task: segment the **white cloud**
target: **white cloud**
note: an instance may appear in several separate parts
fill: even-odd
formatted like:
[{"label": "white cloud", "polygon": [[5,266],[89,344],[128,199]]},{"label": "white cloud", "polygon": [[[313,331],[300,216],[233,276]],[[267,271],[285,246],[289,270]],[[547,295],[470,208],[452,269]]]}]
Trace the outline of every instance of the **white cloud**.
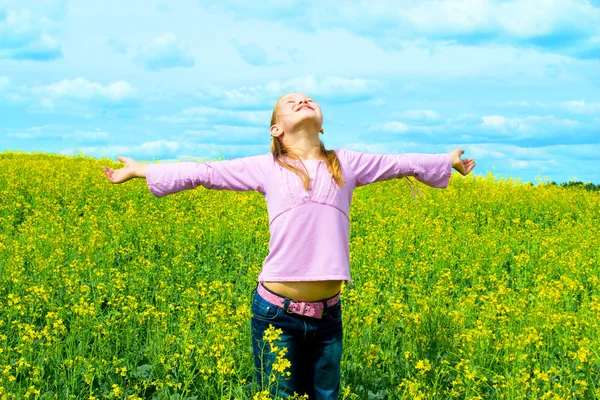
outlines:
[{"label": "white cloud", "polygon": [[203,99],[207,98],[211,99],[215,98],[219,100],[220,104],[227,107],[243,107],[263,105],[267,102],[267,98],[270,94],[261,86],[257,86],[253,87],[242,87],[238,89],[230,90],[211,89],[206,95],[201,93],[198,94],[198,98]]},{"label": "white cloud", "polygon": [[469,158],[480,159],[486,158],[490,158],[501,159],[506,157],[505,153],[501,151],[497,151],[496,144],[469,144],[466,149],[465,156]]},{"label": "white cloud", "polygon": [[509,168],[515,170],[524,170],[535,171],[538,175],[547,173],[549,171],[559,166],[559,164],[556,160],[552,159],[544,160],[535,160],[531,161],[529,160],[507,159],[506,162]]},{"label": "white cloud", "polygon": [[397,112],[393,113],[394,117],[402,118],[412,120],[436,120],[439,118],[439,114],[432,110],[420,109],[415,110],[408,110],[401,112]]},{"label": "white cloud", "polygon": [[347,78],[330,76],[319,79],[313,76],[305,76],[282,81],[276,80],[268,83],[265,87],[270,94],[284,94],[285,92],[296,91],[304,92],[308,95],[315,96],[323,96],[327,97],[332,96],[342,99],[346,96],[354,96],[372,93],[382,84],[379,81],[356,78]]},{"label": "white cloud", "polygon": [[49,111],[54,111],[54,105],[53,101],[47,98],[41,98],[40,101],[40,105],[43,109],[47,109]]},{"label": "white cloud", "polygon": [[116,162],[116,155],[123,156],[128,156],[138,150],[140,146],[114,145],[109,146],[79,146],[75,148],[64,149],[58,152],[59,154],[66,155],[72,155],[81,152],[85,154],[94,156],[99,157],[115,157]]},{"label": "white cloud", "polygon": [[94,131],[80,131],[76,132],[68,137],[78,141],[91,141],[104,140],[109,138],[109,133],[98,129]]},{"label": "white cloud", "polygon": [[446,147],[438,144],[431,144],[402,140],[396,140],[396,141],[385,143],[366,143],[356,142],[344,143],[341,147],[356,151],[372,154],[389,154],[412,153],[441,153],[449,151]]},{"label": "white cloud", "polygon": [[3,91],[7,89],[10,85],[10,78],[6,76],[0,76],[0,91]]},{"label": "white cloud", "polygon": [[209,143],[199,143],[190,148],[197,154],[197,157],[212,159],[222,157],[229,158],[233,158],[263,154],[269,151],[269,144],[230,145],[225,145]]},{"label": "white cloud", "polygon": [[528,161],[520,160],[509,160],[509,162],[510,168],[517,169],[522,169],[530,167],[530,166],[532,163]]},{"label": "white cloud", "polygon": [[42,2],[34,1],[10,1],[3,1],[4,8],[0,8],[0,13],[4,14],[0,21],[0,54],[0,58],[27,59],[42,61],[52,60],[63,56],[60,44],[54,35],[58,33],[59,23],[66,14],[66,1],[57,1],[47,0]]},{"label": "white cloud", "polygon": [[600,162],[600,144],[587,144],[569,145],[565,145],[561,144],[561,145],[552,146],[547,148],[549,152],[558,156],[560,155],[572,159],[588,161],[592,160],[596,162],[595,164],[589,164],[590,165],[600,165],[598,162]]},{"label": "white cloud", "polygon": [[[267,105],[271,107],[275,104],[276,99],[288,92],[301,92],[309,96],[314,97],[316,101],[324,100],[341,103],[366,100],[385,84],[381,81],[358,78],[348,78],[333,76],[327,76],[320,78],[311,75],[297,77],[285,80],[272,80],[264,85],[254,86],[246,86],[231,90],[223,90],[213,89],[206,96],[218,99],[222,105],[227,107],[262,106]],[[201,93],[200,98],[205,97]]]},{"label": "white cloud", "polygon": [[[132,158],[139,162],[143,162],[152,161],[158,159],[162,162],[177,161],[209,161],[225,157],[229,158],[249,156],[265,153],[269,151],[268,145],[235,145],[201,144],[191,142],[177,141],[169,141],[161,140],[159,141],[148,142],[138,145],[120,145],[98,146],[79,146],[72,148],[64,149],[58,152],[64,155],[72,155],[81,153],[95,157],[106,157],[111,158],[117,161],[117,156],[124,156]],[[185,150],[186,154],[180,152]]]},{"label": "white cloud", "polygon": [[567,32],[583,34],[587,32],[597,30],[600,19],[600,10],[587,1],[571,0],[518,0],[510,2],[494,4],[494,8],[490,10],[490,17],[494,15],[501,30],[517,37],[527,38],[545,36],[560,32]]},{"label": "white cloud", "polygon": [[[535,181],[537,175],[550,174],[555,181],[566,169],[571,175],[574,171],[578,171],[580,176],[596,176],[597,172],[589,166],[600,163],[600,144],[568,144],[550,145],[538,147],[525,147],[500,143],[481,143],[462,146],[465,150],[465,157],[473,158],[477,164],[476,171],[480,173],[496,165],[498,171],[514,176],[513,170],[519,170],[518,175],[523,176],[530,181]],[[569,166],[578,166],[570,169]],[[563,181],[568,178],[562,177]]]},{"label": "white cloud", "polygon": [[251,65],[256,66],[279,65],[283,63],[278,60],[271,59],[264,49],[257,45],[253,43],[248,44],[244,44],[240,43],[235,40],[232,40],[231,43],[238,53],[241,58],[246,62]]},{"label": "white cloud", "polygon": [[401,16],[405,17],[417,32],[436,35],[452,35],[491,34],[512,36],[516,38],[533,38],[550,35],[557,32],[566,31],[583,34],[587,31],[597,29],[597,25],[600,20],[600,10],[586,2],[575,0],[520,0],[497,2],[489,0],[474,0],[460,1],[456,0],[440,1],[429,1],[419,1],[418,6],[397,10]]},{"label": "white cloud", "polygon": [[185,132],[191,138],[202,142],[227,144],[236,143],[244,145],[248,144],[269,143],[270,141],[270,134],[267,124],[263,127],[247,126],[215,125],[210,128],[197,130],[186,130]]},{"label": "white cloud", "polygon": [[6,137],[12,137],[22,139],[47,139],[58,138],[62,135],[56,130],[56,128],[50,125],[44,125],[40,126],[36,126],[28,128],[24,130],[15,131],[11,131],[7,132]]},{"label": "white cloud", "polygon": [[581,100],[577,101],[569,101],[561,103],[562,107],[566,110],[576,114],[596,114],[594,115],[600,114],[600,102],[585,102],[585,100]]},{"label": "white cloud", "polygon": [[166,152],[175,152],[182,148],[182,144],[178,142],[174,141],[158,140],[160,141],[156,141],[143,143],[140,147],[146,154],[162,154]]},{"label": "white cloud", "polygon": [[[401,1],[395,0],[362,1],[346,2],[342,8],[335,0],[324,0],[319,3],[319,8],[309,7],[303,2],[262,2],[261,7],[256,3],[237,2],[235,7],[225,9],[243,18],[265,18],[287,22],[302,29],[312,30],[340,27],[360,35],[373,37],[383,45],[402,45],[403,40],[421,38],[437,41],[455,40],[467,44],[492,42],[534,45],[544,48],[565,48],[565,44],[579,41],[590,47],[600,32],[600,9],[590,1],[578,0],[412,0]],[[214,6],[223,7],[222,3],[214,1]]]},{"label": "white cloud", "polygon": [[504,131],[505,130],[506,130],[509,124],[510,120],[507,118],[500,116],[484,116],[481,118],[483,121],[484,125]]},{"label": "white cloud", "polygon": [[416,138],[423,143],[437,143],[453,138],[464,143],[491,142],[505,141],[525,143],[538,146],[551,144],[568,143],[585,143],[595,139],[597,130],[600,125],[599,121],[591,121],[587,118],[577,119],[562,115],[549,115],[543,116],[533,115],[521,117],[511,117],[499,115],[489,115],[479,116],[472,114],[461,114],[456,117],[428,121],[416,120],[415,122],[393,121],[369,124],[367,129],[363,129],[358,135],[363,141],[373,141],[394,142],[401,136],[409,135]]},{"label": "white cloud", "polygon": [[466,151],[465,156],[468,152],[468,157],[482,159],[486,158],[503,159],[507,159],[512,158],[516,159],[537,160],[546,160],[551,158],[553,156],[547,151],[553,146],[537,147],[523,147],[515,145],[511,145],[500,143],[477,143],[473,144],[464,145]]},{"label": "white cloud", "polygon": [[447,137],[450,130],[456,131],[456,127],[449,125],[449,122],[440,121],[434,125],[410,124],[399,121],[388,121],[390,122],[367,124],[366,128],[359,131],[358,136],[361,140],[372,142],[385,142],[389,144],[408,138],[419,141],[423,145],[429,145],[436,140],[436,135],[440,133]]},{"label": "white cloud", "polygon": [[380,125],[381,130],[388,132],[403,133],[405,133],[409,131],[411,127],[408,125],[404,123],[397,121],[393,121]]},{"label": "white cloud", "polygon": [[528,108],[535,107],[544,107],[548,104],[541,101],[522,101],[517,103],[519,106],[526,107],[530,107]]},{"label": "white cloud", "polygon": [[480,121],[480,117],[475,114],[469,113],[460,113],[454,120],[460,123],[472,124],[479,123]]},{"label": "white cloud", "polygon": [[127,45],[124,41],[117,39],[112,38],[107,41],[107,44],[114,50],[118,53],[121,54],[125,54],[127,51],[128,46]]},{"label": "white cloud", "polygon": [[492,25],[493,19],[490,14],[494,5],[487,1],[422,1],[415,7],[409,7],[404,11],[401,9],[394,7],[394,13],[399,13],[398,17],[403,17],[419,32],[432,34],[442,31],[465,34],[481,28],[486,24],[488,30]]},{"label": "white cloud", "polygon": [[507,135],[520,134],[514,138],[522,138],[538,136],[546,136],[551,135],[558,129],[565,129],[572,132],[575,129],[584,127],[584,124],[578,121],[566,118],[560,118],[553,116],[529,116],[521,118],[509,118],[496,115],[491,116],[483,116],[481,127],[486,128],[490,128],[497,132]]},{"label": "white cloud", "polygon": [[190,54],[188,49],[173,33],[169,32],[161,36],[154,38],[152,44],[145,47],[134,57],[134,61],[139,65],[151,71],[156,71],[174,67],[191,67],[195,65],[194,57]]},{"label": "white cloud", "polygon": [[7,133],[6,136],[10,138],[27,139],[34,139],[38,138],[37,136],[30,132],[10,132],[12,133]]},{"label": "white cloud", "polygon": [[169,11],[169,5],[168,0],[159,0],[155,2],[155,7],[160,11],[166,13]]},{"label": "white cloud", "polygon": [[96,82],[91,82],[81,77],[71,80],[64,80],[45,86],[34,89],[35,93],[59,97],[90,100],[95,99],[103,99],[111,101],[119,101],[135,97],[136,91],[127,81],[117,81],[104,86]]},{"label": "white cloud", "polygon": [[108,132],[97,129],[94,131],[79,130],[72,133],[62,133],[68,128],[56,126],[45,125],[43,126],[32,127],[22,131],[8,132],[6,137],[12,137],[22,139],[34,139],[38,140],[42,139],[53,140],[71,140],[76,143],[102,141],[109,138]]},{"label": "white cloud", "polygon": [[371,154],[382,154],[389,153],[390,149],[389,150],[389,145],[385,144],[360,143],[346,143],[343,147],[354,151],[363,152]]},{"label": "white cloud", "polygon": [[159,122],[184,124],[189,123],[205,123],[211,121],[217,124],[222,121],[225,122],[235,122],[253,125],[259,125],[268,126],[270,121],[271,111],[238,111],[201,106],[188,108],[177,114],[170,116],[163,116],[158,118]]},{"label": "white cloud", "polygon": [[600,114],[600,102],[588,101],[583,99],[579,100],[559,101],[552,102],[538,101],[529,101],[507,102],[502,104],[502,106],[524,108],[535,110],[553,111],[562,112],[568,112],[572,114],[584,115],[588,114],[595,115]]}]

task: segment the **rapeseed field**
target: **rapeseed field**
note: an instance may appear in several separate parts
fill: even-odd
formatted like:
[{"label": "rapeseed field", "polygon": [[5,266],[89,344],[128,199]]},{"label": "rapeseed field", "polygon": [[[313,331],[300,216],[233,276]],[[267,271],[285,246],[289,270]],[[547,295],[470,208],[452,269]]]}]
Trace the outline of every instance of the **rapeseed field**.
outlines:
[{"label": "rapeseed field", "polygon": [[[149,191],[143,179],[112,186],[102,172],[103,164],[115,168],[123,164],[81,156],[69,157],[40,153],[3,152],[0,157],[0,399],[267,399],[267,394],[254,391],[250,330],[250,299],[261,264],[268,251],[268,218],[264,199],[256,192],[213,191],[201,188],[157,199]],[[355,189],[351,212],[351,259],[354,284],[343,287],[344,337],[341,399],[592,399],[600,396],[600,193],[541,184],[535,186],[491,175],[483,176],[453,176],[447,190],[419,186],[424,195],[415,201],[404,179],[382,182]],[[282,355],[277,373],[286,374],[285,350]]]}]

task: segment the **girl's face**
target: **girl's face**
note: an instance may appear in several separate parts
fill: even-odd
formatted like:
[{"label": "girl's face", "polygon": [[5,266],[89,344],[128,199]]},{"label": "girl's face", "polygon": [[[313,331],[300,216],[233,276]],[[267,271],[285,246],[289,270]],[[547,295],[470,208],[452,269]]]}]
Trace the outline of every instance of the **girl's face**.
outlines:
[{"label": "girl's face", "polygon": [[290,131],[294,131],[300,128],[314,129],[316,135],[321,130],[323,119],[321,108],[312,98],[300,93],[290,93],[281,97],[276,106],[276,123],[283,132]]}]

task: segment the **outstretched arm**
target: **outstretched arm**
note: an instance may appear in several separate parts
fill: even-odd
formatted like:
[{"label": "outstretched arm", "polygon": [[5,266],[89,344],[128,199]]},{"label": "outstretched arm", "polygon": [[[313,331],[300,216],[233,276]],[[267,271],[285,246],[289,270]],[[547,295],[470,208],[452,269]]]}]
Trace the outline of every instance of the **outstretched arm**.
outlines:
[{"label": "outstretched arm", "polygon": [[430,187],[442,188],[446,187],[450,179],[452,167],[464,175],[468,174],[476,164],[472,159],[461,160],[460,156],[465,152],[460,149],[456,149],[449,153],[433,154],[408,153],[404,154],[370,154],[343,149],[342,153],[355,178],[356,187],[391,179],[411,176]]},{"label": "outstretched arm", "polygon": [[113,170],[104,166],[104,171],[108,179],[114,183],[121,183],[133,178],[146,178],[148,187],[156,197],[161,197],[184,190],[194,189],[199,186],[203,186],[208,189],[243,191],[255,190],[264,193],[264,178],[263,165],[267,160],[267,155],[261,155],[223,161],[205,162],[178,162],[159,164],[140,164],[129,158],[123,157],[117,157],[126,164],[124,168]]}]

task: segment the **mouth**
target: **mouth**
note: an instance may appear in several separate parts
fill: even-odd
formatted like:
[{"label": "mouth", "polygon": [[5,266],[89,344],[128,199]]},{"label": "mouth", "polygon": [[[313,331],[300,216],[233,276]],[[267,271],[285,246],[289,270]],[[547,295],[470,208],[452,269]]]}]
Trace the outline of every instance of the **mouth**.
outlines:
[{"label": "mouth", "polygon": [[315,110],[311,107],[307,105],[304,105],[300,107],[295,111],[300,111],[302,109],[307,108],[314,111]]}]

